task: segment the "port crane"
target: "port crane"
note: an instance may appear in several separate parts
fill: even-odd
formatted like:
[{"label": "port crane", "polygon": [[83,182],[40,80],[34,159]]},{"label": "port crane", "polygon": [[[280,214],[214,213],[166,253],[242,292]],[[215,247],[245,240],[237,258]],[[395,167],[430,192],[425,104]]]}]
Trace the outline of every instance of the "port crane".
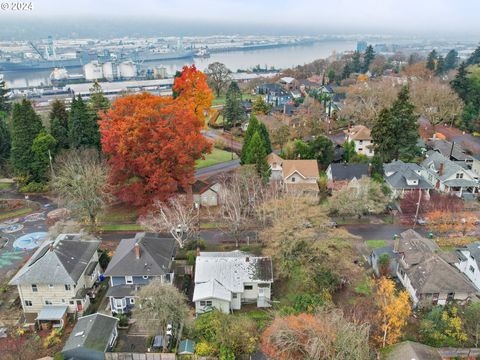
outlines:
[{"label": "port crane", "polygon": [[48,60],[45,57],[33,43],[32,41],[29,41],[29,45],[38,53],[43,60]]}]

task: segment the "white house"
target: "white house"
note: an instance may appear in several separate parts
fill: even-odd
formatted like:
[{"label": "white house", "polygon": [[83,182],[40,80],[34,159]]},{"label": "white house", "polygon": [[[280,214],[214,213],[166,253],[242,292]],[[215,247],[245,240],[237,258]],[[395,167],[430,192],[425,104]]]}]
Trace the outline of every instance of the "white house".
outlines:
[{"label": "white house", "polygon": [[463,274],[465,274],[474,285],[480,290],[480,242],[478,241],[473,243],[469,244],[464,248],[457,249],[457,253],[459,254],[459,262],[455,264]]},{"label": "white house", "polygon": [[219,203],[219,193],[221,189],[221,185],[219,182],[215,182],[211,183],[199,180],[197,180],[192,186],[193,199],[194,203],[204,207],[217,206]]},{"label": "white house", "polygon": [[267,158],[267,162],[269,163],[271,171],[270,181],[278,181],[284,186],[286,190],[312,192],[318,193],[318,187],[317,183],[319,176],[319,170],[317,160],[284,160],[272,152]]},{"label": "white house", "polygon": [[193,300],[197,314],[217,309],[225,313],[229,313],[234,310],[240,310],[243,303],[256,303],[258,307],[270,307],[271,287],[273,280],[272,263],[270,257],[259,257],[239,251],[230,252],[202,252],[196,257],[195,276],[195,286]]},{"label": "white house", "polygon": [[369,157],[374,156],[373,141],[372,140],[371,133],[370,129],[362,125],[357,125],[349,128],[346,132],[346,142],[354,141],[355,147],[355,151],[356,153],[365,155]]}]

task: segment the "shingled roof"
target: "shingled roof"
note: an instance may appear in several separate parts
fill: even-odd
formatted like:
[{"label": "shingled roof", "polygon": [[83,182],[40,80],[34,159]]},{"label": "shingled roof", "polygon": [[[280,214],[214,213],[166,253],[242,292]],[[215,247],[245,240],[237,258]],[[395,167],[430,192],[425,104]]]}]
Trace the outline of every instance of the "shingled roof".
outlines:
[{"label": "shingled roof", "polygon": [[9,282],[11,285],[30,284],[76,284],[81,275],[84,273],[90,261],[100,245],[100,241],[90,238],[85,238],[85,236],[80,234],[60,234],[55,241],[48,240],[43,243],[26,263]]},{"label": "shingled roof", "polygon": [[[110,262],[105,273],[106,276],[159,276],[169,273],[175,252],[175,240],[170,234],[144,233],[138,233],[135,238],[129,239],[123,239],[118,246],[115,253]],[[135,244],[138,244],[141,256],[137,259],[135,252]]]},{"label": "shingled roof", "polygon": [[318,164],[316,160],[283,160],[282,165],[284,178],[285,178],[291,175],[295,172],[297,172],[305,178],[319,178],[319,171]]}]

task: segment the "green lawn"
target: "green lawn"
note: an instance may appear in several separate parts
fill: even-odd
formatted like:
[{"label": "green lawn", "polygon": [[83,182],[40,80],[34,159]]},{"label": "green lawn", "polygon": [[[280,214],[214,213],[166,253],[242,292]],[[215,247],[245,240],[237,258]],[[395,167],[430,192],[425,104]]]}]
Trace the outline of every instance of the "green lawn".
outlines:
[{"label": "green lawn", "polygon": [[6,219],[18,217],[32,212],[34,210],[31,208],[21,208],[14,211],[4,212],[5,213],[0,213],[0,220],[4,220]]},{"label": "green lawn", "polygon": [[384,247],[386,246],[386,244],[385,240],[366,240],[365,242],[369,249],[374,249]]},{"label": "green lawn", "polygon": [[[197,160],[195,167],[197,170],[203,168],[207,167],[232,160],[232,153],[222,150],[215,148],[213,148],[211,153],[206,155],[204,159]],[[239,157],[235,154],[233,154],[233,159],[237,159]]]},{"label": "green lawn", "polygon": [[212,105],[223,105],[225,102],[225,97],[223,96],[219,97],[215,97],[212,102]]},{"label": "green lawn", "polygon": [[142,231],[144,230],[142,226],[137,224],[103,224],[98,227],[99,230],[106,231]]},{"label": "green lawn", "polygon": [[14,183],[1,182],[0,185],[0,190],[6,190],[11,188],[13,184]]}]

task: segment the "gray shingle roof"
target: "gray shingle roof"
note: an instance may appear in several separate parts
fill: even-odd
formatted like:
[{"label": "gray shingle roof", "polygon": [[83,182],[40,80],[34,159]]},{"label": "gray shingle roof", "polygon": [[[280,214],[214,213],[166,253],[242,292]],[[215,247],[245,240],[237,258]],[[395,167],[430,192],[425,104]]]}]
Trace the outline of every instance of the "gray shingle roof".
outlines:
[{"label": "gray shingle roof", "polygon": [[97,313],[79,318],[66,343],[62,351],[64,352],[81,347],[98,351],[105,352],[109,344],[108,343],[112,334],[118,323],[118,319],[113,317],[98,313]]},{"label": "gray shingle roof", "polygon": [[[433,150],[438,152],[448,159],[450,159],[450,153],[453,160],[465,161],[468,155],[463,147],[456,143],[453,144],[452,142],[442,139],[437,139],[428,142],[428,144]],[[452,144],[453,146],[453,152],[452,149]]]},{"label": "gray shingle roof", "polygon": [[[175,253],[175,240],[170,234],[138,233],[134,238],[121,240],[105,272],[106,276],[159,276],[169,273]],[[137,241],[140,248],[140,258],[136,259],[134,248]]]},{"label": "gray shingle roof", "polygon": [[[457,164],[457,163],[446,158],[441,154],[435,151],[431,150],[426,153],[426,159],[421,163],[422,167],[426,169],[426,171],[434,176],[434,178],[438,179],[444,182],[448,180],[448,186],[478,186],[478,181],[471,180],[467,179],[455,179],[447,180],[453,176],[457,173],[467,173],[470,171],[465,169],[461,166]],[[442,175],[439,174],[440,168],[443,165],[443,171]]]},{"label": "gray shingle roof", "polygon": [[[424,179],[419,173],[421,171],[421,167],[414,163],[405,163],[400,160],[389,163],[385,164],[384,163],[385,181],[395,189],[431,189],[434,187]],[[407,183],[407,180],[417,180],[418,184],[416,185],[411,185]]]},{"label": "gray shingle roof", "polygon": [[78,234],[63,234],[58,236],[55,241],[48,240],[43,243],[30,259],[17,273],[10,281],[10,285],[29,284],[75,284],[85,270],[100,244],[99,240],[91,240],[82,239],[82,236]]},{"label": "gray shingle roof", "polygon": [[333,181],[344,180],[351,180],[354,178],[360,179],[363,176],[368,176],[368,164],[351,164],[335,163],[330,164],[332,176]]},{"label": "gray shingle roof", "polygon": [[387,353],[386,360],[411,360],[413,359],[418,360],[441,360],[442,358],[436,349],[432,347],[422,344],[410,341],[405,341],[394,346],[391,351]]}]

